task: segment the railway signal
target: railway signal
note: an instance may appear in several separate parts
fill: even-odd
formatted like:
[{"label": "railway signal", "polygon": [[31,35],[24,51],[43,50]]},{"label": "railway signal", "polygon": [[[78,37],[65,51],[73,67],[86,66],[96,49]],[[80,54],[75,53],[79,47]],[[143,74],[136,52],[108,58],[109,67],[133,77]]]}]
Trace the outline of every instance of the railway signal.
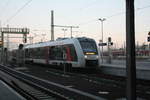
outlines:
[{"label": "railway signal", "polygon": [[109,38],[108,36],[108,46],[113,45],[113,43],[110,36]]},{"label": "railway signal", "polygon": [[3,44],[2,40],[1,42],[0,40],[0,48],[2,48]]},{"label": "railway signal", "polygon": [[111,37],[108,37],[108,42],[111,42]]},{"label": "railway signal", "polygon": [[113,42],[111,42],[110,45],[113,45]]},{"label": "railway signal", "polygon": [[0,46],[2,46],[3,42],[1,40],[0,42]]},{"label": "railway signal", "polygon": [[27,34],[23,34],[23,43],[26,43],[27,41]]},{"label": "railway signal", "polygon": [[148,36],[147,41],[150,42],[150,32],[148,32]]},{"label": "railway signal", "polygon": [[109,38],[108,36],[108,46],[107,44],[108,48],[108,56],[109,54],[108,59],[108,63],[111,64],[111,50],[110,46],[114,44],[113,43],[110,36]]},{"label": "railway signal", "polygon": [[150,37],[150,32],[148,34]]},{"label": "railway signal", "polygon": [[150,42],[150,35],[147,39],[148,42]]},{"label": "railway signal", "polygon": [[97,45],[102,46],[113,45],[113,42],[109,42],[108,44],[106,43],[100,43]]},{"label": "railway signal", "polygon": [[4,49],[3,51],[4,47],[4,43],[3,45],[4,41],[4,34],[23,34],[23,42],[26,43],[27,41],[27,34],[29,34],[29,29],[27,28],[12,28],[6,27],[2,27],[1,29],[0,27],[1,37],[1,41],[0,45],[2,49],[1,53],[2,51],[1,55],[1,59],[2,58],[4,54]]}]

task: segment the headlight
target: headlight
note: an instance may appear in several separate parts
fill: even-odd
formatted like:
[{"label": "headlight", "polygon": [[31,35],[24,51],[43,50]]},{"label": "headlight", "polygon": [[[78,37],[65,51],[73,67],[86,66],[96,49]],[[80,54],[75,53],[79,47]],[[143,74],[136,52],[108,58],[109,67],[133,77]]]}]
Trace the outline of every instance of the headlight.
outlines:
[{"label": "headlight", "polygon": [[87,55],[95,55],[95,53],[93,52],[86,52]]},{"label": "headlight", "polygon": [[97,54],[96,58],[98,59],[99,57]]},{"label": "headlight", "polygon": [[83,56],[86,58],[87,58],[87,55]]}]

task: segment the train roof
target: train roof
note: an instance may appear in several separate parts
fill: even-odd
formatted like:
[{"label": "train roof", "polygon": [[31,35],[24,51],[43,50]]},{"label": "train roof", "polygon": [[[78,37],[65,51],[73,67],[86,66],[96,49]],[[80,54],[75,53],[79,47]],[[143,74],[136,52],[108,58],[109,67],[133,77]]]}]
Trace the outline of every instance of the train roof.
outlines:
[{"label": "train roof", "polygon": [[54,41],[43,42],[32,44],[25,45],[24,49],[25,48],[36,48],[40,47],[53,46],[58,45],[71,44],[74,42],[72,41],[76,39],[74,38],[73,38],[59,39],[61,38],[58,39]]},{"label": "train roof", "polygon": [[68,44],[72,44],[77,40],[88,40],[92,41],[94,39],[83,37],[80,37],[76,38],[59,38],[54,41],[42,42],[33,44],[29,44],[25,45],[24,49],[25,48],[34,48],[43,47],[50,46],[61,45]]}]

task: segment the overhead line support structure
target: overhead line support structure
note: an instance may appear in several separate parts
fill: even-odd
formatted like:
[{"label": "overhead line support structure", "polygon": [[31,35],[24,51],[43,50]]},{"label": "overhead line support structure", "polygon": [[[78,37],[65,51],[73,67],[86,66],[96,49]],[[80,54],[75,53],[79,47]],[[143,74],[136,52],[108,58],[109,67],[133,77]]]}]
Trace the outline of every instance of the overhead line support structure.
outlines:
[{"label": "overhead line support structure", "polygon": [[54,41],[54,11],[52,9],[51,14],[51,41]]},{"label": "overhead line support structure", "polygon": [[[4,34],[23,34],[23,39],[24,41],[22,42],[26,43],[27,41],[26,42],[27,34],[29,34],[29,29],[27,28],[14,28],[2,27],[4,28],[0,28],[1,36],[1,43],[2,41],[1,48],[2,48],[1,51],[1,60],[4,54]],[[2,60],[2,62],[3,62],[3,61]]]},{"label": "overhead line support structure", "polygon": [[54,27],[61,27],[70,28],[71,36],[72,39],[72,29],[75,28],[79,28],[79,26],[68,26],[58,25],[54,25]]}]

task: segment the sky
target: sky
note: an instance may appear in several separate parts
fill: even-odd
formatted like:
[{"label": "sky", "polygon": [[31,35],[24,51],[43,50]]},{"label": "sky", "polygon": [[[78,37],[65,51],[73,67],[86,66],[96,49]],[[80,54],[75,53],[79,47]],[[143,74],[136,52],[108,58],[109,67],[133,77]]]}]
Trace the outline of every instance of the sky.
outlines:
[{"label": "sky", "polygon": [[[97,19],[102,18],[106,18],[106,21],[104,21],[104,42],[106,42],[108,37],[112,37],[112,40],[116,46],[121,48],[125,41],[126,30],[125,32],[125,0],[0,0],[0,20],[2,28],[7,26],[5,25],[9,25],[9,27],[15,27],[22,28],[26,27],[30,29],[30,33],[29,36],[34,36],[34,42],[46,41],[50,40],[51,35],[50,34],[51,14],[51,10],[54,10],[54,24],[56,25],[79,26],[79,28],[77,28],[73,29],[73,37],[78,37],[82,36],[89,37],[95,39],[97,43],[101,38],[101,22]],[[143,44],[144,42],[147,44],[147,35],[150,30],[150,0],[135,0],[135,30],[136,40],[139,44]],[[64,37],[64,31],[59,27],[55,27],[55,39],[59,37]],[[65,33],[65,37],[70,37],[70,30],[68,27]],[[11,39],[10,42],[15,42],[18,40],[18,42],[22,42],[22,41],[18,39]]]}]

